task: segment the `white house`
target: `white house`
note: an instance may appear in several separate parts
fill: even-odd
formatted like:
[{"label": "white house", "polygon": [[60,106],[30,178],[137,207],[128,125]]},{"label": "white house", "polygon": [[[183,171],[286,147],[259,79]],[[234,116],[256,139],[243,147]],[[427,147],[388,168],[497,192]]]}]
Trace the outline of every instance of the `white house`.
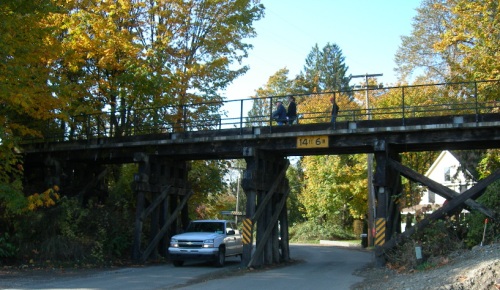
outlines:
[{"label": "white house", "polygon": [[[466,170],[460,170],[460,161],[449,151],[446,150],[441,152],[441,153],[425,174],[425,176],[451,189],[456,192],[461,193],[465,191],[474,185],[473,176]],[[423,195],[420,204],[437,204],[442,205],[446,199],[428,190],[426,190]]]},{"label": "white house", "polygon": [[[425,176],[442,185],[446,186],[456,192],[461,193],[472,187],[475,183],[473,176],[466,169],[465,172],[460,168],[461,164],[459,160],[450,151],[444,150],[440,154],[425,174]],[[419,204],[402,210],[402,214],[412,213],[410,214],[421,213],[430,213],[442,206],[446,199],[443,197],[433,192],[426,188],[424,191]],[[405,226],[403,223],[403,230]]]}]

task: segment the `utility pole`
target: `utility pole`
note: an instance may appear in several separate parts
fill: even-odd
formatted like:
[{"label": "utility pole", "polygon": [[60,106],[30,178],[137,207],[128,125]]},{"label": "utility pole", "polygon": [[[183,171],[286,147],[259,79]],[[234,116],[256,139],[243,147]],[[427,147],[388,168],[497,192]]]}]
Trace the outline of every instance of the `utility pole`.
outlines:
[{"label": "utility pole", "polygon": [[241,179],[240,181],[241,175],[241,173],[239,172],[237,180],[237,186],[236,201],[236,205],[235,209],[236,213],[235,218],[235,225],[239,224],[238,223],[238,219],[239,205],[239,201],[240,185]]},{"label": "utility pole", "polygon": [[240,187],[242,171],[243,170],[246,168],[238,167],[231,167],[231,169],[234,169],[238,171],[237,183],[236,200],[235,213],[236,211],[235,218],[235,223],[237,226],[238,222],[238,215],[240,211],[239,210],[239,203]]},{"label": "utility pole", "polygon": [[[373,155],[371,152],[367,157],[367,168],[368,190],[368,226],[368,245],[373,247],[373,240],[375,226],[374,222],[376,214],[376,210],[375,195],[373,185]],[[371,77],[376,77],[384,75],[382,74],[365,74],[363,75],[351,75],[349,79],[364,77],[365,79],[365,89],[366,87],[365,96],[366,97],[365,104],[368,121],[372,119],[371,118],[369,103],[369,88],[368,79]]]}]

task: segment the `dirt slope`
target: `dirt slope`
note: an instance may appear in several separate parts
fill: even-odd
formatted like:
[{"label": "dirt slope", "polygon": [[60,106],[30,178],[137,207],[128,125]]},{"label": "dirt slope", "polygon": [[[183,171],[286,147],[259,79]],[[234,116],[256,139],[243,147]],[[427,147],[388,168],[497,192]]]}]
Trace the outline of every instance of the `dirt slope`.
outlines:
[{"label": "dirt slope", "polygon": [[352,289],[359,290],[409,290],[440,289],[455,290],[459,289],[470,290],[500,290],[500,244],[495,244],[476,247],[469,251],[464,251],[456,252],[447,257],[436,261],[439,266],[428,270],[420,271],[412,271],[408,273],[401,273],[382,267],[369,267],[360,271],[356,274],[365,278],[364,282],[354,286]]}]

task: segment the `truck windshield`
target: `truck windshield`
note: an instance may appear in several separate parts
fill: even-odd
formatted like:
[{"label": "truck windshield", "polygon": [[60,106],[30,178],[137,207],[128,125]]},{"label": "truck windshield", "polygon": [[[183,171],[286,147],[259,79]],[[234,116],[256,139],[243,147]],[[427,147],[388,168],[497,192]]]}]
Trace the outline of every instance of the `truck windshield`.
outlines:
[{"label": "truck windshield", "polygon": [[186,231],[187,232],[205,232],[224,233],[224,223],[220,222],[194,222],[190,223]]}]

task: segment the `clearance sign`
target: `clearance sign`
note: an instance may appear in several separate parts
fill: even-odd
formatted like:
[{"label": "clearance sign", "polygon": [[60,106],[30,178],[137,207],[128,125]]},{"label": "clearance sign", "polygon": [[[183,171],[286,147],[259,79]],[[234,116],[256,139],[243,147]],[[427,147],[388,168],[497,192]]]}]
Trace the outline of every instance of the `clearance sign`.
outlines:
[{"label": "clearance sign", "polygon": [[300,136],[302,137],[297,137],[297,148],[299,149],[320,148],[328,148],[329,146],[329,141],[328,136]]}]

